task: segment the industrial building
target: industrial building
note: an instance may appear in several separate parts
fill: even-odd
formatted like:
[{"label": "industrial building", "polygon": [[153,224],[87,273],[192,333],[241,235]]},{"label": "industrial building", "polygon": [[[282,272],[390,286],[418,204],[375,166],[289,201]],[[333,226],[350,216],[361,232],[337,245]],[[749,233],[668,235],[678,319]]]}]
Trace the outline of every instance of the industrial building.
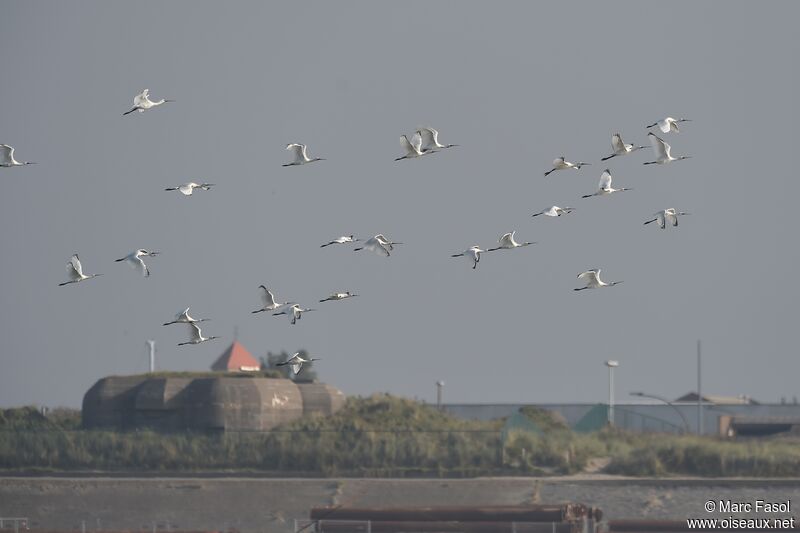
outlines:
[{"label": "industrial building", "polygon": [[[613,404],[613,418],[615,426],[628,431],[644,432],[695,433],[732,437],[737,436],[755,436],[800,431],[800,405],[794,402],[775,404],[760,403],[748,397],[734,396],[704,395],[699,403],[697,394],[692,392],[671,401],[655,403],[646,401]],[[558,413],[574,431],[595,431],[608,424],[610,407],[607,403],[542,403],[538,404],[443,404],[442,409],[462,419],[488,420],[514,416],[521,407],[529,405]]]}]

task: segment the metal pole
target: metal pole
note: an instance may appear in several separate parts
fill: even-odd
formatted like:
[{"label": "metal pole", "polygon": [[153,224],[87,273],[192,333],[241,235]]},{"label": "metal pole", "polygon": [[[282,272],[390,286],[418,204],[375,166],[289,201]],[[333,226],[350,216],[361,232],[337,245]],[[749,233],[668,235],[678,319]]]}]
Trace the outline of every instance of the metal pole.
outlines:
[{"label": "metal pole", "polygon": [[701,373],[701,341],[699,338],[697,341],[697,396],[698,394],[697,403],[697,421],[698,435],[702,435],[704,433],[703,424],[703,408],[702,404]]},{"label": "metal pole", "polygon": [[650,398],[658,400],[663,402],[673,408],[678,414],[682,420],[684,427],[684,433],[691,433],[688,421],[681,411],[677,406],[667,399],[663,397],[652,394],[641,392],[632,392],[629,394],[636,396]]},{"label": "metal pole", "polygon": [[149,369],[150,373],[154,373],[155,359],[155,340],[148,340],[147,343],[149,347]]},{"label": "metal pole", "polygon": [[440,380],[436,382],[437,390],[437,409],[440,410],[442,409],[442,398],[443,386],[445,385],[444,381]]},{"label": "metal pole", "polygon": [[609,402],[608,421],[609,425],[614,426],[614,415],[613,392],[613,366],[609,366]]}]

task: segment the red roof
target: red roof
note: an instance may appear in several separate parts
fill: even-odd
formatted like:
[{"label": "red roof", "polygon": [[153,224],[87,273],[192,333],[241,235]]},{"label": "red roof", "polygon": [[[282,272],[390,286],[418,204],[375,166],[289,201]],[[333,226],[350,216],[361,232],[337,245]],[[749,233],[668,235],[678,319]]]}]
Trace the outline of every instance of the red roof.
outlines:
[{"label": "red roof", "polygon": [[260,368],[260,364],[240,342],[234,341],[226,351],[212,364],[211,369],[215,371],[237,371],[244,367],[249,370],[256,368]]}]

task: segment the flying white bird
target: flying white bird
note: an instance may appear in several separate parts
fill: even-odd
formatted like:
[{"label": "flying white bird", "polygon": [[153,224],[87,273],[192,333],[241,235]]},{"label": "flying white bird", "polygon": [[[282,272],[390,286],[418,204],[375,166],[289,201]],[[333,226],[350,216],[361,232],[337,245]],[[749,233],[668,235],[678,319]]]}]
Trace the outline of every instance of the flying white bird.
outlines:
[{"label": "flying white bird", "polygon": [[456,144],[451,144],[443,145],[439,143],[438,138],[439,132],[432,128],[426,127],[422,127],[415,133],[421,138],[423,150],[430,151],[436,149],[455,147],[460,146]]},{"label": "flying white bird", "polygon": [[274,296],[272,292],[263,285],[260,285],[259,288],[263,291],[261,295],[262,301],[263,303],[261,308],[257,310],[251,311],[251,313],[257,313],[267,311],[272,311],[277,309],[285,305],[289,305],[286,303],[281,303],[276,301]]},{"label": "flying white bird", "polygon": [[313,358],[305,359],[300,356],[299,351],[291,357],[285,361],[276,364],[276,366],[282,366],[289,365],[294,375],[298,375],[302,370],[304,364],[319,360],[321,360],[317,358]]},{"label": "flying white bird", "polygon": [[305,144],[291,143],[286,145],[286,150],[293,150],[295,159],[292,162],[281,165],[285,167],[301,165],[312,162],[323,160],[326,160],[323,158],[309,158],[307,154],[307,147]]},{"label": "flying white bird", "polygon": [[671,146],[660,138],[651,132],[648,135],[656,157],[656,161],[645,162],[644,165],[657,164],[665,164],[674,161],[686,159],[690,158],[692,156],[685,156],[675,157],[671,156]]},{"label": "flying white bird", "polygon": [[172,100],[163,99],[154,102],[149,99],[149,89],[144,89],[142,92],[134,97],[134,105],[132,109],[122,114],[127,115],[136,111],[143,112],[154,107],[170,102],[175,102]]},{"label": "flying white bird", "polygon": [[553,160],[553,168],[543,174],[547,176],[551,173],[557,170],[572,169],[579,170],[583,166],[587,166],[591,164],[583,162],[573,163],[566,161],[564,156],[561,156]]},{"label": "flying white bird", "polygon": [[619,133],[614,133],[612,136],[612,148],[614,153],[601,159],[603,162],[617,156],[621,156],[629,154],[639,149],[646,148],[646,146],[637,146],[624,143]]},{"label": "flying white bird", "polygon": [[588,198],[594,196],[599,196],[611,194],[617,192],[632,190],[631,188],[623,188],[615,189],[611,187],[612,179],[610,170],[606,169],[601,176],[599,184],[598,189],[595,193],[581,196],[584,198]]},{"label": "flying white bird", "polygon": [[404,244],[400,242],[393,242],[389,240],[382,234],[378,234],[369,239],[360,247],[354,249],[354,251],[360,251],[365,249],[376,253],[385,257],[390,257],[390,252],[394,249],[394,245]]},{"label": "flying white bird", "polygon": [[193,182],[189,182],[178,186],[170,188],[166,188],[165,191],[174,191],[176,190],[182,193],[183,195],[188,196],[192,195],[194,189],[198,188],[207,192],[215,184],[204,183],[200,184]]},{"label": "flying white bird", "polygon": [[532,217],[543,215],[551,217],[558,217],[572,212],[575,208],[569,207],[562,208],[557,206],[553,206],[549,208],[537,213],[533,214]]},{"label": "flying white bird", "polygon": [[15,149],[8,145],[4,144],[0,144],[0,167],[4,167],[23,166],[27,165],[36,164],[35,162],[27,162],[29,161],[20,162],[15,160],[14,155]]},{"label": "flying white bird", "polygon": [[422,138],[420,134],[414,134],[410,142],[406,135],[402,135],[400,138],[400,145],[406,150],[406,154],[395,159],[395,161],[414,158],[438,152],[437,150],[425,149],[422,148]]},{"label": "flying white bird", "polygon": [[683,122],[691,121],[692,120],[683,118],[675,119],[671,117],[667,117],[664,119],[656,122],[646,127],[651,128],[657,126],[663,133],[667,133],[673,130],[675,133],[679,133],[678,123]]},{"label": "flying white bird", "polygon": [[487,251],[482,249],[476,245],[471,247],[463,252],[456,254],[451,255],[451,257],[465,257],[470,260],[471,260],[473,264],[472,268],[476,269],[477,265],[480,261],[481,253]]},{"label": "flying white bird", "polygon": [[586,287],[576,288],[572,290],[577,291],[588,289],[592,289],[613,286],[622,283],[622,281],[618,281],[607,283],[600,280],[599,275],[601,271],[600,269],[590,269],[578,275],[577,278],[582,280],[586,283]]},{"label": "flying white bird", "polygon": [[132,267],[140,271],[144,277],[148,277],[151,273],[141,257],[145,256],[154,257],[161,252],[152,252],[142,249],[138,249],[122,258],[115,260],[115,262],[120,262],[125,261]]},{"label": "flying white bird", "polygon": [[665,229],[667,222],[668,222],[674,227],[678,226],[678,215],[690,215],[690,213],[684,212],[677,212],[675,208],[670,208],[654,213],[653,218],[643,223],[646,225],[657,221],[661,229]]},{"label": "flying white bird", "polygon": [[207,321],[210,319],[195,319],[189,315],[190,308],[188,307],[184,310],[179,312],[175,314],[175,319],[162,325],[165,326],[173,324],[184,323],[197,323]]},{"label": "flying white bird", "polygon": [[101,274],[95,274],[87,275],[83,273],[82,265],[77,253],[70,258],[70,259],[66,266],[69,279],[68,281],[59,284],[60,287],[68,284],[75,283],[103,275]]},{"label": "flying white bird", "polygon": [[333,293],[326,298],[320,301],[320,303],[328,301],[337,301],[358,296],[359,295],[346,291],[348,292]]},{"label": "flying white bird", "polygon": [[355,239],[353,234],[348,236],[341,236],[327,243],[320,246],[321,247],[325,247],[336,244],[341,244],[358,242],[361,239]]},{"label": "flying white bird", "polygon": [[536,244],[535,242],[530,242],[518,243],[514,240],[515,232],[516,231],[512,231],[501,236],[498,241],[500,246],[486,250],[488,252],[504,249],[511,249]]},{"label": "flying white bird", "polygon": [[292,325],[302,318],[302,314],[306,312],[314,311],[317,309],[309,308],[303,308],[298,304],[287,304],[283,311],[278,312],[273,314],[273,316],[283,315],[287,315],[290,320]]},{"label": "flying white bird", "polygon": [[178,346],[186,345],[191,344],[200,344],[200,343],[220,338],[216,336],[207,337],[203,337],[200,327],[198,326],[196,322],[187,322],[189,330],[190,340],[186,342],[179,343]]}]

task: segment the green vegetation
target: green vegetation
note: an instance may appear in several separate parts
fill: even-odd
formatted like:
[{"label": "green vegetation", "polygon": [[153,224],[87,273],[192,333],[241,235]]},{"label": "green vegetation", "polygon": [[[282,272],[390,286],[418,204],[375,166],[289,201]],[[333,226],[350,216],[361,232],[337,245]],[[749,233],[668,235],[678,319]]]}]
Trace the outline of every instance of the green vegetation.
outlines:
[{"label": "green vegetation", "polygon": [[0,431],[17,431],[34,430],[38,431],[59,430],[78,430],[81,426],[81,416],[80,411],[66,408],[59,408],[48,410],[46,416],[36,407],[27,406],[19,408],[0,409]]},{"label": "green vegetation", "polygon": [[267,433],[231,433],[221,434],[132,432],[65,430],[44,422],[41,427],[0,424],[0,469],[15,470],[197,471],[253,471],[300,475],[402,476],[408,475],[469,476],[491,473],[497,469],[502,446],[499,434],[501,422],[471,423],[446,415],[431,407],[408,400],[381,395],[368,398],[350,398],[340,412],[333,416],[309,416]]},{"label": "green vegetation", "polygon": [[79,429],[79,412],[61,409],[48,412],[46,416],[34,407],[0,410],[0,470],[59,471],[199,472],[204,471],[254,472],[283,475],[360,476],[383,477],[571,474],[584,471],[593,459],[604,458],[608,463],[606,473],[639,476],[682,475],[713,476],[762,476],[787,477],[800,475],[800,449],[796,440],[782,439],[737,442],[708,437],[628,433],[609,429],[587,434],[572,432],[560,418],[540,409],[525,408],[511,420],[484,422],[459,420],[425,404],[386,395],[378,395],[367,398],[348,398],[344,408],[333,416],[308,416],[267,433],[231,433],[221,434],[91,431]]},{"label": "green vegetation", "polygon": [[566,421],[560,413],[533,406],[524,406],[519,409],[519,412],[533,423],[544,432],[563,431],[568,431],[569,427]]}]

